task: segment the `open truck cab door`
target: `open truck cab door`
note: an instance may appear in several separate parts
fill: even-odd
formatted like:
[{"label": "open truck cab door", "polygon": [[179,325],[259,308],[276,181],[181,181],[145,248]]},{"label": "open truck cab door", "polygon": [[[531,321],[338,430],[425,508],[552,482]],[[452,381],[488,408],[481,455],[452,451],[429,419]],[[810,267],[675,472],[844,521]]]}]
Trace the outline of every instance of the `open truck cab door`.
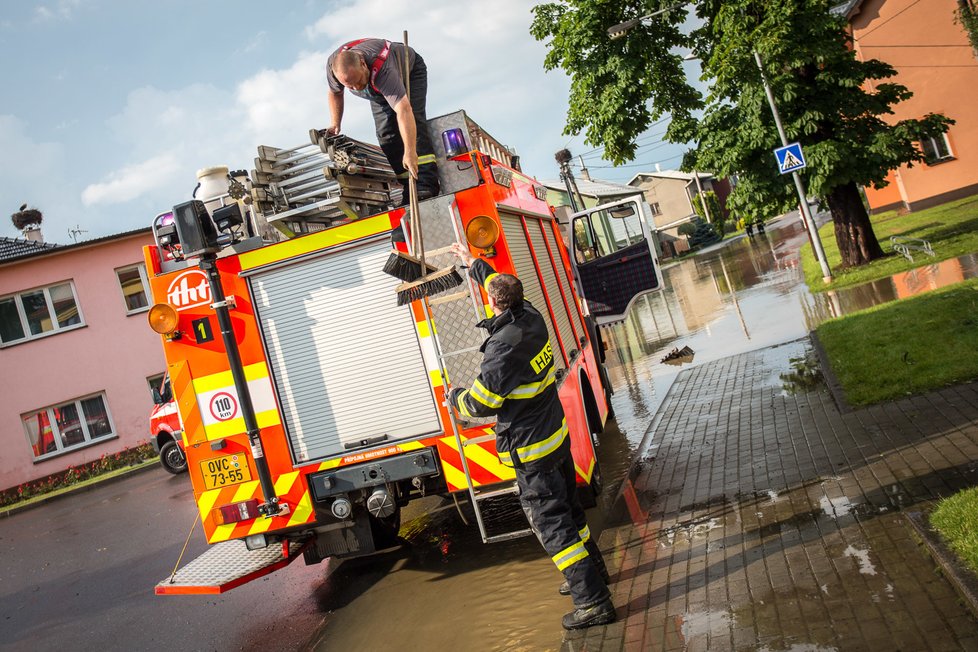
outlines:
[{"label": "open truck cab door", "polygon": [[571,226],[574,260],[583,293],[592,317],[599,326],[623,320],[632,302],[643,293],[662,290],[663,284],[651,223],[651,209],[639,196],[601,205],[571,215]]}]

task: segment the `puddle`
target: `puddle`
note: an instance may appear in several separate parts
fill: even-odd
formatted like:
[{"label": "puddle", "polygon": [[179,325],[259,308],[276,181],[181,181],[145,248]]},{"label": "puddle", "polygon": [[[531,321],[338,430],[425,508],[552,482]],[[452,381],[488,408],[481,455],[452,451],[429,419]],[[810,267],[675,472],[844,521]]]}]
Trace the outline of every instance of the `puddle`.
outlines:
[{"label": "puddle", "polygon": [[[847,288],[827,291],[814,297],[811,307],[811,318],[815,324],[827,319],[840,316],[887,302],[905,298],[978,277],[978,254],[970,254],[931,264],[927,264],[886,278]],[[924,263],[926,258],[917,257],[919,262]]]},{"label": "puddle", "polygon": [[[764,234],[741,239],[663,268],[664,290],[637,299],[625,321],[601,329],[607,348],[608,368],[615,391],[613,402],[622,432],[634,444],[640,443],[650,416],[655,414],[677,375],[684,370],[722,358],[803,338],[824,320],[978,276],[978,253],[947,260],[859,286],[813,295],[805,284],[799,262],[798,249],[807,245],[807,234],[796,216],[789,216],[773,222]],[[814,354],[796,352],[773,369],[770,383],[787,394],[817,390],[823,383]],[[823,224],[829,217],[823,214],[818,221]]]},{"label": "puddle", "polygon": [[851,557],[855,559],[860,573],[865,575],[876,576],[877,572],[875,567],[869,558],[869,550],[862,550],[850,545],[843,552],[844,557]]}]

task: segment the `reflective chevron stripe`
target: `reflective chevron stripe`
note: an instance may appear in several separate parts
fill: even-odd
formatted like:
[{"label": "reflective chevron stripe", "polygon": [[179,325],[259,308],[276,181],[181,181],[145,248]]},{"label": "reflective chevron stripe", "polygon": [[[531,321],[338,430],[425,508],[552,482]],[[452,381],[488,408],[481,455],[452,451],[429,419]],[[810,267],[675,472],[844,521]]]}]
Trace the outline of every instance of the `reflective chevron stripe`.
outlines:
[{"label": "reflective chevron stripe", "polygon": [[584,546],[584,542],[580,541],[573,544],[551,558],[557,567],[561,571],[576,562],[587,557],[588,553]]}]

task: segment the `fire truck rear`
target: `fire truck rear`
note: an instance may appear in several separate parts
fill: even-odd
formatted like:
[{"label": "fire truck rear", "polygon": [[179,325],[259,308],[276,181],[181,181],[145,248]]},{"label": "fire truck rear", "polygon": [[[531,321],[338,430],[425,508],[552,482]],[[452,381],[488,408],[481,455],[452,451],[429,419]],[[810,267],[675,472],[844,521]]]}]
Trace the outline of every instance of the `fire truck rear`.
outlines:
[{"label": "fire truck rear", "polygon": [[[483,517],[480,501],[515,491],[514,473],[497,458],[492,421],[460,418],[445,407],[445,396],[451,385],[469,386],[478,373],[483,334],[473,326],[488,313],[484,292],[473,281],[400,307],[396,299],[399,280],[382,272],[394,241],[403,251],[419,234],[411,233],[396,181],[377,147],[312,130],[309,144],[294,148],[261,147],[251,177],[222,168],[201,171],[197,199],[177,205],[154,222],[157,243],[144,251],[154,299],[149,322],[161,334],[173,392],[183,423],[183,444],[208,551],[156,586],[159,594],[222,592],[286,565],[301,553],[307,563],[368,554],[395,543],[402,506],[423,496],[463,494],[486,543],[530,533],[528,529],[501,532]],[[576,290],[572,262],[542,185],[520,172],[517,159],[460,111],[430,121],[443,193],[419,204],[425,250],[437,251],[460,241],[499,270],[520,276],[528,299],[545,315],[555,355],[556,382],[566,415],[579,484],[590,498],[601,489],[594,446],[609,412],[609,395],[594,326]],[[438,269],[453,265],[453,256],[440,252],[427,258]]]}]

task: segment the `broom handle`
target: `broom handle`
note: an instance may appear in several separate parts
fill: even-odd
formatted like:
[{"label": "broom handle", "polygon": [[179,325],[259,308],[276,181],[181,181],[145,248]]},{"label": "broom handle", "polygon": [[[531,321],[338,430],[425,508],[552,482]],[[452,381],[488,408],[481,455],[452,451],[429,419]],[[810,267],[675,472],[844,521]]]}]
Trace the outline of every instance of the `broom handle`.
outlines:
[{"label": "broom handle", "polygon": [[[410,170],[407,169],[409,189],[409,205],[412,216],[412,227],[415,234],[415,255],[419,258],[421,269],[426,270],[425,256],[417,196],[416,180]],[[404,74],[405,96],[410,104],[410,76],[408,41],[408,33],[406,29],[403,33],[404,57]]]}]

